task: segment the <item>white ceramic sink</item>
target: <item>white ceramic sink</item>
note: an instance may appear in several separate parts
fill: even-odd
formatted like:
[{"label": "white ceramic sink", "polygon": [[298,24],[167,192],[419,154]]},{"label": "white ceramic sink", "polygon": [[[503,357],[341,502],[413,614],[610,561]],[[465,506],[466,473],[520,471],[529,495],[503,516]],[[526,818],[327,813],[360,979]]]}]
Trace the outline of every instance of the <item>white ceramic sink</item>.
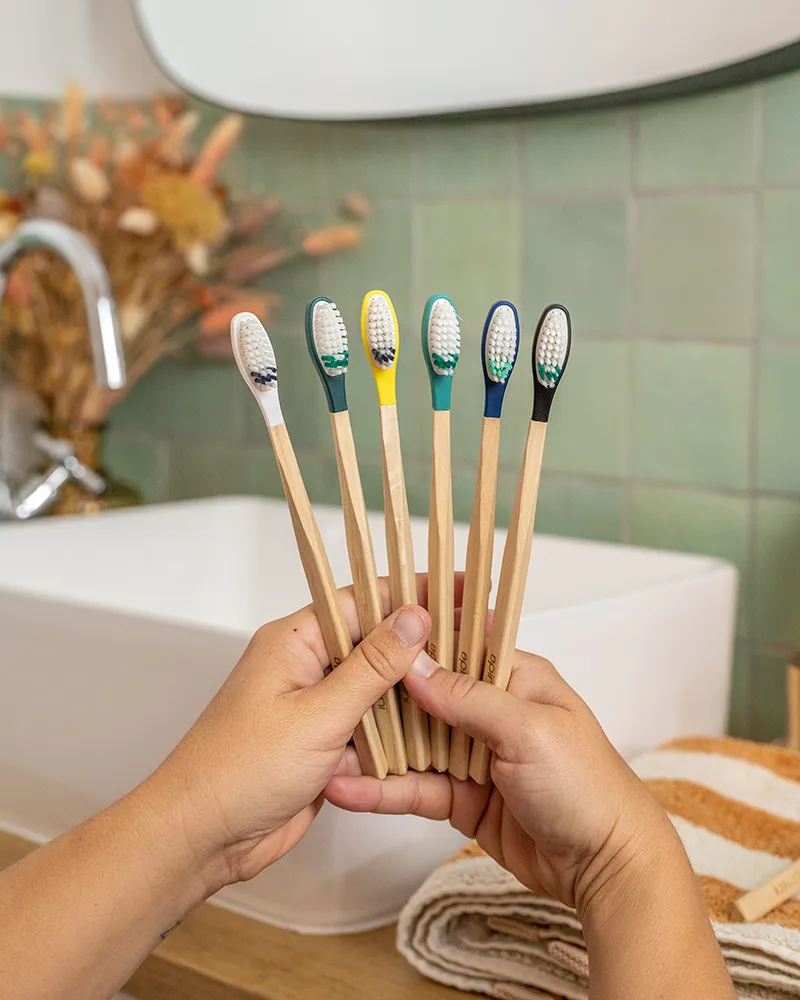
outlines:
[{"label": "white ceramic sink", "polygon": [[[166,755],[210,699],[259,625],[296,609],[309,601],[284,502],[275,500],[226,498],[137,509],[90,518],[49,519],[0,527],[0,825],[38,839],[50,838],[108,803],[138,782]],[[735,568],[714,559],[548,537],[536,537],[518,645],[549,657],[591,706],[622,753],[627,757],[681,734],[723,732],[728,698],[737,584]],[[460,844],[460,837],[443,825],[412,818],[351,816],[327,806],[307,838],[295,852],[252,882],[223,891],[219,902],[273,923],[314,931],[355,929],[389,922],[426,874]],[[338,582],[350,580],[340,511],[319,507],[318,518]],[[425,566],[426,522],[413,524],[418,568]],[[385,567],[380,515],[372,525],[382,571]],[[456,527],[457,565],[463,566],[467,530]],[[498,579],[504,533],[497,532],[493,578]]]}]

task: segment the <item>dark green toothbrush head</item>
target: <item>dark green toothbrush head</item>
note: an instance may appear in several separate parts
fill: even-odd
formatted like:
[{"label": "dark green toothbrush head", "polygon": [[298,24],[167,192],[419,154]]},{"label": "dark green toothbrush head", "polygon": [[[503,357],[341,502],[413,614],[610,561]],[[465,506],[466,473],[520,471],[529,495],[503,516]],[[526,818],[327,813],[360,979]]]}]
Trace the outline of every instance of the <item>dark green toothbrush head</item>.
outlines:
[{"label": "dark green toothbrush head", "polygon": [[340,412],[347,409],[345,381],[349,358],[346,327],[335,304],[328,297],[316,297],[308,306],[306,312],[306,337],[308,349],[322,382],[330,412]]}]

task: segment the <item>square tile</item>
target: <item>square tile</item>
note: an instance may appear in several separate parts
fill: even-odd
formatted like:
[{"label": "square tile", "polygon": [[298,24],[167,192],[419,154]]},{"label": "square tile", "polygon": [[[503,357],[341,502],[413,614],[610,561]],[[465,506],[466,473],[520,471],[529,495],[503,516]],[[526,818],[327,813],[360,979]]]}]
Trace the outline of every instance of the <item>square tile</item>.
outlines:
[{"label": "square tile", "polygon": [[381,461],[372,459],[359,462],[359,468],[365,501],[368,511],[382,513],[383,509],[383,473]]},{"label": "square tile", "polygon": [[731,682],[731,691],[727,731],[732,736],[745,739],[750,738],[751,732],[752,688],[751,657],[749,646],[741,640],[737,644],[733,667]]},{"label": "square tile", "polygon": [[[549,421],[543,468],[548,471],[607,476],[620,476],[625,474],[628,409],[627,378],[619,375],[627,370],[629,345],[619,342],[586,342],[572,352],[568,366],[554,402]],[[509,408],[504,412],[501,442],[501,459],[517,475],[531,414],[532,393],[530,373],[526,371],[527,351],[514,377],[527,384],[527,393],[521,393],[509,400]]]},{"label": "square tile", "polygon": [[746,489],[749,481],[748,459],[750,432],[750,355],[746,347],[694,344],[685,344],[678,348],[668,344],[640,343],[635,348],[632,473],[639,478],[700,485]]},{"label": "square tile", "polygon": [[749,86],[667,102],[652,102],[638,108],[638,131],[636,177],[638,185],[644,188],[710,187],[754,184],[756,180],[755,88]]},{"label": "square tile", "polygon": [[800,191],[768,191],[763,194],[764,204],[763,293],[762,316],[762,337],[783,340],[800,340],[800,283],[798,279],[796,258],[800,228]]},{"label": "square tile", "polygon": [[741,634],[748,634],[749,603],[747,591],[749,572],[750,504],[746,495],[722,494],[654,487],[635,484],[632,491],[631,538],[633,544],[671,551],[705,554],[727,560],[739,569],[739,630]]},{"label": "square tile", "polygon": [[325,504],[337,506],[341,504],[341,495],[335,454],[332,447],[327,450],[312,452],[298,451],[297,456],[306,489],[313,504]]},{"label": "square tile", "polygon": [[[496,497],[496,511],[495,522],[497,528],[507,528],[510,522],[518,484],[518,471],[500,470],[497,478]],[[494,579],[493,584],[495,595],[498,581]]]},{"label": "square tile", "polygon": [[445,292],[453,298],[462,320],[462,336],[473,338],[480,335],[488,308],[497,299],[514,299],[518,291],[519,255],[519,220],[517,206],[509,201],[483,201],[468,203],[434,203],[421,206],[422,257],[421,262],[421,302],[416,304],[419,311],[430,293]]},{"label": "square tile", "polygon": [[171,415],[173,408],[173,388],[182,378],[182,373],[185,363],[170,359],[165,359],[158,362],[145,373],[128,391],[124,398],[114,406],[109,415],[108,424],[115,431],[151,432],[157,435],[168,436],[172,431]]},{"label": "square tile", "polygon": [[216,444],[196,444],[187,442],[173,445],[171,449],[169,499],[174,500],[209,497],[234,494],[259,495],[281,497],[283,492],[275,459],[270,445],[242,445],[235,447]]},{"label": "square tile", "polygon": [[[476,480],[476,468],[454,469],[452,478],[453,500],[454,519],[456,523],[468,525],[471,518]],[[463,565],[457,568],[463,569]]]},{"label": "square tile", "polygon": [[351,347],[351,355],[360,352],[360,313],[363,296],[372,289],[383,289],[391,296],[401,327],[401,335],[411,321],[409,313],[411,298],[412,264],[412,220],[410,204],[406,202],[375,203],[363,226],[363,239],[361,245],[353,250],[323,258],[320,262],[319,294],[327,295],[337,303],[347,326]]},{"label": "square tile", "polygon": [[760,742],[768,742],[786,737],[787,728],[786,658],[772,653],[756,652],[752,655],[751,674],[752,699],[751,716],[751,737]]},{"label": "square tile", "polygon": [[142,377],[130,390],[126,397],[113,408],[109,423],[114,430],[149,431],[157,436],[226,442],[238,442],[244,437],[248,391],[233,363],[186,362],[167,359],[159,363]]},{"label": "square tile", "polygon": [[754,636],[761,643],[778,644],[800,648],[800,502],[762,497],[758,499],[756,506],[756,548]]},{"label": "square tile", "polygon": [[332,197],[337,200],[351,192],[362,194],[372,201],[387,198],[409,198],[411,193],[412,157],[414,130],[411,125],[399,123],[331,124],[329,136],[332,153],[329,179]]},{"label": "square tile", "polygon": [[408,504],[411,515],[427,519],[430,510],[431,468],[430,459],[426,462],[418,459],[404,459],[404,472]]},{"label": "square tile", "polygon": [[480,356],[480,341],[473,329],[468,336],[462,336],[462,352],[454,379],[452,396],[451,443],[454,470],[459,470],[472,480],[468,502],[470,506],[479,455],[485,391]]},{"label": "square tile", "polygon": [[243,189],[256,190],[266,196],[279,198],[289,208],[318,204],[327,192],[326,168],[329,157],[329,133],[324,125],[311,122],[298,122],[248,115],[235,155],[235,179]]},{"label": "square tile", "polygon": [[596,483],[571,480],[544,473],[540,485],[536,516],[536,532],[542,533],[604,541],[620,541],[622,537],[625,505],[625,490],[622,482],[612,483]]},{"label": "square tile", "polygon": [[459,120],[431,122],[418,126],[415,138],[416,162],[416,194],[423,199],[433,199],[473,197],[486,198],[511,195],[518,187],[516,122],[510,120],[463,119]]},{"label": "square tile", "polygon": [[623,200],[568,201],[530,204],[525,207],[524,234],[523,294],[524,322],[528,329],[534,325],[542,309],[551,302],[561,302],[569,308],[576,331],[581,336],[624,336],[627,328],[626,283],[626,206]]},{"label": "square tile", "polygon": [[632,544],[671,551],[702,554],[721,558],[733,563],[744,576],[748,568],[749,502],[747,496],[654,487],[635,484],[632,493]]},{"label": "square tile", "polygon": [[521,122],[522,163],[523,184],[526,191],[548,193],[627,190],[630,182],[631,158],[630,110],[616,110],[531,118]]},{"label": "square tile", "polygon": [[800,464],[796,447],[787,447],[788,442],[800,442],[800,349],[762,348],[759,354],[757,465],[757,486],[764,490],[800,493]]},{"label": "square tile", "polygon": [[[275,326],[304,331],[305,310],[309,301],[320,294],[322,262],[327,258],[300,257],[272,270],[252,284],[255,288],[272,293],[278,298],[271,310],[269,326],[270,334]],[[355,251],[345,250],[332,256],[346,258]]]},{"label": "square tile", "polygon": [[637,203],[633,297],[635,331],[639,336],[703,340],[752,338],[754,331],[755,276],[755,198],[748,195],[709,195],[640,198]]},{"label": "square tile", "polygon": [[763,84],[764,116],[764,179],[770,183],[791,183],[800,180],[800,118],[796,112],[800,101],[800,73],[794,72],[768,81]]},{"label": "square tile", "polygon": [[103,465],[109,476],[126,485],[132,486],[138,490],[146,503],[162,502],[167,499],[169,468],[169,446],[167,441],[152,435],[113,431],[110,427],[105,436],[103,452]]}]

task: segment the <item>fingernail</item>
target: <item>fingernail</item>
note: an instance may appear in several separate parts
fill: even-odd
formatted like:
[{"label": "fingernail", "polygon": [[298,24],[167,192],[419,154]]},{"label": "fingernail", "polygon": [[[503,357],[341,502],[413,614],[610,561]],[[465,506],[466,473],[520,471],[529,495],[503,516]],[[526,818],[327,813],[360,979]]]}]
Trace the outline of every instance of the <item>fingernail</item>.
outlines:
[{"label": "fingernail", "polygon": [[393,630],[406,645],[416,645],[427,635],[426,623],[418,612],[410,608],[405,608],[400,611],[393,624]]},{"label": "fingernail", "polygon": [[409,671],[419,676],[430,677],[438,668],[438,664],[423,650],[417,656],[413,662]]}]

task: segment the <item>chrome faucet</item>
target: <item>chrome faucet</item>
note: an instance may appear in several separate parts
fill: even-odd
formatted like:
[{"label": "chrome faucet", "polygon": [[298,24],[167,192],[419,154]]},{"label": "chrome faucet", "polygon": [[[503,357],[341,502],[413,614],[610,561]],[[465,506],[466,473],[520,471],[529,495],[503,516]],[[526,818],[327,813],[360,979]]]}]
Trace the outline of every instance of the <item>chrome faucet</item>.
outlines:
[{"label": "chrome faucet", "polygon": [[[21,223],[8,241],[0,246],[0,307],[10,267],[23,253],[35,250],[47,250],[59,256],[71,266],[80,284],[84,299],[96,380],[101,388],[115,390],[123,388],[126,380],[121,331],[117,318],[108,273],[94,247],[82,233],[56,220],[38,219]],[[53,462],[48,471],[15,490],[4,480],[0,469],[0,519],[24,520],[43,512],[52,504],[63,484],[71,479],[78,482],[90,492],[100,494],[106,488],[102,478],[78,461],[69,442],[57,441],[42,433],[34,436],[33,444]]]}]

